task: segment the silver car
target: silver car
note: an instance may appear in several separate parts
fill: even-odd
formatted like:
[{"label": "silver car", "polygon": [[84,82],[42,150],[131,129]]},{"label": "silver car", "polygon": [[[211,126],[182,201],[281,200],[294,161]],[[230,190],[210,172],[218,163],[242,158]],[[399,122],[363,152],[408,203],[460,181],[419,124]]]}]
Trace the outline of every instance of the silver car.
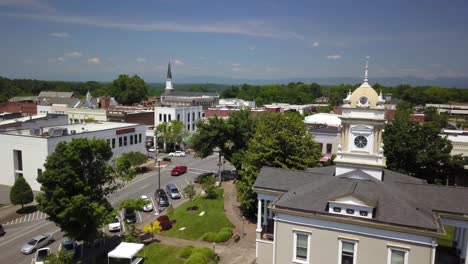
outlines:
[{"label": "silver car", "polygon": [[171,198],[174,199],[179,199],[181,198],[181,194],[177,186],[173,183],[168,183],[170,184],[166,185],[166,191]]},{"label": "silver car", "polygon": [[47,234],[37,236],[32,239],[28,242],[21,248],[21,252],[24,254],[30,254],[36,252],[36,250],[41,248],[51,243],[55,240],[52,233],[45,233]]}]

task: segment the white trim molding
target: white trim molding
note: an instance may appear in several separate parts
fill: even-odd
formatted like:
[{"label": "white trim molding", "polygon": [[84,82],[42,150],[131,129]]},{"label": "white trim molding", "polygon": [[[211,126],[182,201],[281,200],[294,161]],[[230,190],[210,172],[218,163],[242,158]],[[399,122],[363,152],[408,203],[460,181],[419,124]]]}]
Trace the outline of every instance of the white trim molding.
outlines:
[{"label": "white trim molding", "polygon": [[338,257],[338,264],[342,264],[343,245],[343,242],[353,244],[353,264],[356,264],[357,262],[358,248],[358,240],[342,238],[340,236],[338,239],[339,244]]},{"label": "white trim molding", "polygon": [[[312,234],[308,232],[304,232],[299,230],[293,230],[293,258],[292,262],[294,263],[303,264],[309,264],[310,262],[310,252],[311,240],[311,236]],[[298,235],[302,235],[307,236],[307,252],[306,259],[298,259],[297,256],[297,239]]]},{"label": "white trim molding", "polygon": [[390,246],[387,246],[388,250],[387,251],[387,264],[392,264],[392,251],[404,252],[404,263],[402,264],[408,264],[409,253],[410,251],[409,249],[400,247],[392,246],[388,245]]}]

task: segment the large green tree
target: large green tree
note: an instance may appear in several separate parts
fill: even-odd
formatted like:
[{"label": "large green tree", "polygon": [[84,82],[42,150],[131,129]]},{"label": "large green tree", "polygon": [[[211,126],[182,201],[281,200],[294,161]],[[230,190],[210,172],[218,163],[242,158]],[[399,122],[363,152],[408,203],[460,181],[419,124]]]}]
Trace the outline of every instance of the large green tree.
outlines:
[{"label": "large green tree", "polygon": [[185,130],[184,125],[181,121],[176,120],[172,120],[169,122],[160,123],[156,128],[155,131],[155,136],[159,138],[159,137],[163,139],[164,143],[164,148],[166,151],[166,144],[168,143],[172,143],[175,151],[176,146],[181,144],[186,137],[188,136],[188,132]]},{"label": "large green tree", "polygon": [[137,75],[129,76],[124,74],[120,74],[112,83],[112,94],[116,99],[120,103],[126,105],[131,105],[135,103],[139,103],[148,96],[148,87],[144,80]]},{"label": "large green tree", "polygon": [[440,133],[440,125],[436,124],[424,125],[409,121],[409,115],[411,111],[408,104],[397,106],[396,117],[394,121],[386,126],[383,134],[384,152],[387,159],[387,168],[426,180],[431,183],[446,183],[450,172],[457,171],[462,167],[463,160],[455,157],[451,156],[452,145],[448,139]]},{"label": "large green tree", "polygon": [[16,178],[15,182],[10,191],[10,200],[12,204],[17,205],[21,204],[22,208],[23,208],[25,203],[26,204],[33,202],[34,198],[32,190],[30,186],[25,179],[21,176],[20,176]]},{"label": "large green tree", "polygon": [[250,140],[253,136],[255,132],[255,128],[257,119],[250,110],[233,111],[227,121],[229,139],[230,143],[230,147],[225,150],[225,157],[235,168],[239,170],[242,165],[242,161],[245,151]]},{"label": "large green tree", "polygon": [[[115,168],[111,167],[109,162],[112,157],[112,150],[105,140],[80,138],[67,142],[60,142],[53,153],[48,157],[44,166],[46,170],[38,178],[42,193],[38,195],[36,199],[39,204],[39,210],[47,214],[49,220],[57,224],[66,235],[77,240],[91,241],[98,236],[101,227],[110,221],[115,213],[106,197],[120,187],[123,180],[129,179],[127,174],[116,173]],[[126,177],[119,178],[122,174]]]},{"label": "large green tree", "polygon": [[244,158],[242,162],[242,168],[239,172],[240,177],[236,184],[240,201],[243,208],[250,213],[255,212],[256,203],[255,195],[252,189],[253,184],[260,170],[263,166],[267,166],[290,169],[305,170],[318,164],[321,154],[318,143],[314,141],[311,135],[307,133],[307,128],[300,114],[293,112],[285,113],[270,113],[259,117],[253,138],[249,142],[248,147],[244,154]]}]

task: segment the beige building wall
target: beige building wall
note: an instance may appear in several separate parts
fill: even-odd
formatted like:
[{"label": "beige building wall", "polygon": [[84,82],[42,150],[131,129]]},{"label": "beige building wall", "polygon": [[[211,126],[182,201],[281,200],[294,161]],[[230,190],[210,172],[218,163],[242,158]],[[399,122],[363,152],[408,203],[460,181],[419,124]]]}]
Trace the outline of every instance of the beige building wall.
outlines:
[{"label": "beige building wall", "polygon": [[[294,231],[300,231],[312,234],[311,235],[309,263],[338,263],[339,251],[339,238],[348,239],[357,241],[357,263],[362,264],[386,264],[388,255],[388,246],[394,246],[409,249],[408,264],[431,264],[431,247],[404,242],[388,240],[381,238],[323,229],[290,224],[291,223],[277,222],[276,237],[277,238],[275,252],[276,252],[275,263],[280,264],[289,263],[293,263]],[[262,260],[257,263],[267,263]]]},{"label": "beige building wall", "polygon": [[272,241],[259,240],[257,244],[258,246],[258,256],[256,264],[272,264],[273,262],[273,245]]}]

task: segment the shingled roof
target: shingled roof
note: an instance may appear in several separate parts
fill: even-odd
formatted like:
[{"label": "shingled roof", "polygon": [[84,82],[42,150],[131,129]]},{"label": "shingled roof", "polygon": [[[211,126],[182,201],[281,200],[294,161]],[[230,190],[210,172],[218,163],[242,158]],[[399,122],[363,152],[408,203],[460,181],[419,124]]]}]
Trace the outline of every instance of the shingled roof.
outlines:
[{"label": "shingled roof", "polygon": [[[379,181],[359,170],[338,177],[334,176],[335,166],[314,168],[304,171],[287,170],[278,168],[264,167],[257,178],[254,187],[257,191],[262,189],[284,192],[274,203],[274,207],[296,211],[333,216],[343,218],[351,216],[333,214],[328,212],[328,202],[338,196],[349,195],[357,197],[376,207],[373,219],[359,218],[359,220],[393,225],[410,228],[437,231],[440,227],[434,211],[440,211],[459,214],[468,214],[468,203],[463,203],[459,201],[468,201],[468,189],[464,188],[445,187],[428,184],[424,181],[410,176],[384,169],[383,181]],[[350,175],[358,175],[360,179],[354,178]]]}]

